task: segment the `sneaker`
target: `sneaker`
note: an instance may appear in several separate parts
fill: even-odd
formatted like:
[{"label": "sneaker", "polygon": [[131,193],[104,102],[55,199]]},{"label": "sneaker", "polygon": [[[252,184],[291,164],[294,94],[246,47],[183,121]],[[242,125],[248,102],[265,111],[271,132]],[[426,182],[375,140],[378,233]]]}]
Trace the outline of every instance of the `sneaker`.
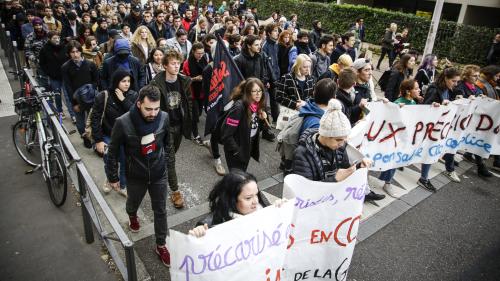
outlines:
[{"label": "sneaker", "polygon": [[398,198],[399,196],[399,194],[397,193],[391,183],[385,183],[383,187],[383,190],[390,196],[394,198]]},{"label": "sneaker", "polygon": [[84,148],[85,147],[89,149],[93,148],[92,147],[92,144],[90,139],[84,136],[82,136]]},{"label": "sneaker", "polygon": [[203,141],[200,136],[197,136],[193,138],[193,141],[200,146],[203,146]]},{"label": "sneaker", "polygon": [[156,254],[160,257],[161,262],[167,267],[170,267],[170,254],[168,250],[165,245],[161,246],[157,245],[155,249]]},{"label": "sneaker", "polygon": [[364,200],[367,201],[376,201],[384,199],[386,196],[382,194],[378,194],[372,191],[370,191],[370,193],[366,195],[365,196]]},{"label": "sneaker", "polygon": [[220,176],[224,176],[226,173],[224,166],[223,166],[221,161],[220,158],[214,160],[214,167],[216,171],[216,173]]},{"label": "sneaker", "polygon": [[478,166],[478,175],[481,177],[486,177],[484,178],[492,177],[493,175],[487,168],[484,164]]},{"label": "sneaker", "polygon": [[262,133],[262,138],[268,141],[273,142],[275,141],[275,137],[276,138],[274,133],[273,133],[269,130],[264,130]]},{"label": "sneaker", "polygon": [[140,231],[140,225],[138,216],[129,216],[129,228],[131,232],[136,233]]},{"label": "sneaker", "polygon": [[430,181],[430,180],[427,179],[427,180],[421,178],[418,180],[418,184],[425,189],[432,192],[436,192],[437,190]]},{"label": "sneaker", "polygon": [[112,189],[112,188],[108,181],[106,180],[104,184],[103,185],[103,190],[105,194],[108,194]]},{"label": "sneaker", "polygon": [[449,172],[445,171],[447,172],[444,172],[444,175],[448,177],[451,181],[459,183],[460,182],[461,182],[460,178],[458,176],[455,171]]},{"label": "sneaker", "polygon": [[128,197],[127,190],[126,188],[119,188],[121,189],[116,192],[126,198]]},{"label": "sneaker", "polygon": [[64,120],[66,119],[66,116],[64,112],[61,112],[61,119]]},{"label": "sneaker", "polygon": [[184,204],[184,200],[182,195],[179,190],[172,192],[170,197],[172,202],[173,202],[175,208],[183,208]]},{"label": "sneaker", "polygon": [[75,116],[71,116],[71,120],[73,124],[76,124],[76,117]]}]

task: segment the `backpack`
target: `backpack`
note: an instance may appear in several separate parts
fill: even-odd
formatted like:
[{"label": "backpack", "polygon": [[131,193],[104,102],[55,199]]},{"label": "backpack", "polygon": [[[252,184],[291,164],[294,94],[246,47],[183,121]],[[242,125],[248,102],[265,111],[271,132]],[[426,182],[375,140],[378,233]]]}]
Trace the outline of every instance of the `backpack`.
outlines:
[{"label": "backpack", "polygon": [[391,74],[391,70],[386,70],[382,75],[378,81],[378,85],[379,85],[382,91],[386,91],[387,85]]},{"label": "backpack", "polygon": [[[83,137],[89,139],[93,144],[94,142],[94,140],[92,134],[92,128],[91,123],[93,111],[93,108],[91,108],[89,112],[88,116],[85,123],[85,128],[84,132]],[[104,92],[104,102],[103,113],[100,120],[101,126],[105,116],[105,112],[107,104],[108,98],[108,92],[106,89]]]},{"label": "backpack", "polygon": [[286,125],[277,136],[277,144],[276,149],[285,160],[293,160],[294,151],[298,145],[300,135],[300,131],[304,118],[298,115],[300,114],[294,114],[290,119]]}]

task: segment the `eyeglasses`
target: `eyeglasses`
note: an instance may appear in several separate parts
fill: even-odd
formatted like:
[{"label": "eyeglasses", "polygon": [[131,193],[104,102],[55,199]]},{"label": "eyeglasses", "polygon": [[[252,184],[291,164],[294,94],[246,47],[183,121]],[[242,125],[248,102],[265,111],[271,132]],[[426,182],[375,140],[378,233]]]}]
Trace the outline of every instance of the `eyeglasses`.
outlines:
[{"label": "eyeglasses", "polygon": [[251,93],[254,94],[262,94],[263,93],[262,89],[257,89],[259,90],[252,90]]}]

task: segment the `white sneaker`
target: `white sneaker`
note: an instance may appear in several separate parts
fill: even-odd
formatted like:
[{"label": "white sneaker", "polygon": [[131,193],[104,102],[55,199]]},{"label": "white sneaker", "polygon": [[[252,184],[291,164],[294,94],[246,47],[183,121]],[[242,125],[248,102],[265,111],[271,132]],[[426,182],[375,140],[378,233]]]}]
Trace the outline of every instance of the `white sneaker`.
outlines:
[{"label": "white sneaker", "polygon": [[400,195],[395,190],[391,183],[385,183],[383,187],[383,190],[390,196],[394,198],[398,198]]},{"label": "white sneaker", "polygon": [[125,187],[124,189],[120,189],[116,192],[119,194],[126,198],[127,198],[128,194],[127,195],[127,190]]},{"label": "white sneaker", "polygon": [[458,176],[455,171],[451,171],[453,172],[444,172],[444,173],[451,181],[459,183],[460,182],[461,182],[460,178]]},{"label": "white sneaker", "polygon": [[106,180],[103,186],[103,190],[105,194],[108,194],[112,189],[112,188],[107,180]]},{"label": "white sneaker", "polygon": [[220,158],[214,160],[214,167],[216,171],[217,174],[221,176],[224,176],[226,173],[224,166],[223,166],[221,161]]}]

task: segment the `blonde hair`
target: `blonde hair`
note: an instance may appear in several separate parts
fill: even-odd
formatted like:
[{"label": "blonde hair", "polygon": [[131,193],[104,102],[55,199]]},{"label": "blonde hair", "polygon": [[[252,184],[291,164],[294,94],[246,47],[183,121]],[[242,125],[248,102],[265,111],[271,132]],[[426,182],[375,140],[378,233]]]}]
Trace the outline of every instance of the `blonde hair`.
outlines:
[{"label": "blonde hair", "polygon": [[150,31],[146,26],[142,25],[135,30],[135,31],[132,36],[131,43],[133,43],[139,45],[141,40],[141,36],[140,34],[142,30],[146,30],[148,35],[146,40],[149,46],[156,47],[156,42]]},{"label": "blonde hair", "polygon": [[342,54],[338,59],[337,63],[345,68],[350,67],[353,65],[353,61],[350,55],[346,54]]},{"label": "blonde hair", "polygon": [[393,31],[394,33],[397,29],[397,24],[395,23],[391,23],[389,29]]},{"label": "blonde hair", "polygon": [[299,72],[300,66],[301,68],[306,61],[307,61],[311,63],[312,65],[312,61],[311,59],[308,55],[304,54],[299,54],[301,55],[298,55],[295,62],[291,68],[291,73],[296,74]]},{"label": "blonde hair", "polygon": [[461,80],[467,81],[471,75],[472,76],[475,72],[480,72],[480,67],[476,65],[467,65],[463,68],[462,73],[461,77],[463,79]]}]

